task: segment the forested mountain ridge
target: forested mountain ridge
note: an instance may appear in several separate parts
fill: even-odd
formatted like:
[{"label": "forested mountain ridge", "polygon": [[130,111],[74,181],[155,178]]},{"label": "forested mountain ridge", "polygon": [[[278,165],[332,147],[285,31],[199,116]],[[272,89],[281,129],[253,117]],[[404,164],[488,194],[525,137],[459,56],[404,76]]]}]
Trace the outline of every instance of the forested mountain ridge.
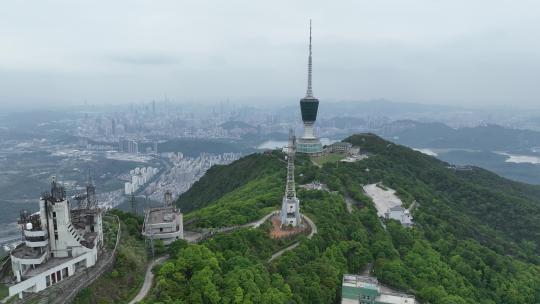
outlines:
[{"label": "forested mountain ridge", "polygon": [[180,195],[177,201],[177,205],[185,212],[205,207],[213,201],[234,190],[252,180],[260,176],[277,171],[284,171],[282,164],[278,159],[275,154],[251,154],[236,161],[228,165],[216,165],[209,169],[205,175],[199,180],[186,192]]},{"label": "forested mountain ridge", "polygon": [[[372,181],[382,180],[384,184],[399,189],[418,200],[424,207],[433,208],[430,216],[438,216],[448,208],[450,213],[444,215],[454,219],[458,223],[466,219],[474,222],[469,225],[457,225],[460,230],[467,226],[467,231],[459,232],[468,235],[475,236],[478,230],[484,230],[488,235],[482,235],[483,240],[493,242],[485,245],[495,248],[499,246],[505,247],[508,254],[518,242],[525,242],[525,247],[531,246],[526,242],[533,242],[536,248],[536,254],[540,254],[540,187],[507,180],[481,168],[472,168],[472,170],[453,170],[448,168],[448,164],[437,159],[417,152],[402,146],[393,144],[373,135],[354,135],[344,140],[359,146],[365,151],[375,154],[376,166],[370,168],[370,174],[366,177]],[[505,237],[508,243],[499,244],[499,237]]]},{"label": "forested mountain ridge", "polygon": [[[315,180],[326,182],[333,192],[298,190],[302,211],[315,221],[319,232],[311,239],[302,239],[299,246],[268,264],[267,259],[284,244],[268,237],[267,226],[256,229],[244,229],[215,237],[196,245],[177,244],[171,248],[171,259],[159,268],[149,303],[335,303],[339,301],[341,278],[344,273],[361,273],[370,262],[373,266],[372,273],[384,283],[404,292],[413,293],[423,303],[483,303],[540,303],[539,229],[540,203],[537,187],[509,181],[484,170],[458,171],[448,168],[448,164],[410,149],[391,143],[371,134],[359,134],[345,139],[370,154],[370,158],[354,163],[327,163],[321,168],[314,166],[307,157],[297,155],[296,178],[299,184]],[[278,159],[284,155],[276,152],[272,155],[258,154],[211,171],[182,198],[184,211],[193,197],[195,211],[185,216],[196,220],[195,226],[216,227],[252,221],[268,210],[279,208],[283,191],[285,164]],[[415,226],[409,229],[394,221],[384,221],[386,228],[381,225],[372,202],[363,192],[361,186],[376,181],[394,189],[407,205],[416,200],[420,206],[413,211]],[[352,212],[348,213],[343,199],[346,194],[357,201]],[[240,168],[246,169],[248,163],[256,164],[255,170],[239,172]],[[232,181],[221,184],[229,176]]]}]

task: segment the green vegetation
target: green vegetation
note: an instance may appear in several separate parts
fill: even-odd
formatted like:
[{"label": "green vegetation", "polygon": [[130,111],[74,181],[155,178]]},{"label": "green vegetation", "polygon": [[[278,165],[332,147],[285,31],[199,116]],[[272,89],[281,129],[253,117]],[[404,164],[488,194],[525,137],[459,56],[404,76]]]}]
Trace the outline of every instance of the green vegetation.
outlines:
[{"label": "green vegetation", "polygon": [[0,300],[3,299],[9,295],[9,290],[7,286],[3,284],[0,283]]},{"label": "green vegetation", "polygon": [[325,155],[311,158],[313,162],[317,164],[319,166],[321,166],[327,163],[335,163],[339,161],[345,157],[345,155],[341,153],[330,153]]},{"label": "green vegetation", "polygon": [[[142,222],[142,218],[117,210],[113,210],[109,212],[120,217],[121,223],[122,234],[115,263],[113,269],[103,275],[87,288],[83,289],[77,296],[74,301],[75,304],[106,303],[126,303],[134,297],[141,287],[143,282],[147,264],[147,252],[144,241],[140,233]],[[106,243],[108,249],[114,248],[114,244],[116,237],[116,220],[110,217],[104,223],[104,233],[107,238]]]},{"label": "green vegetation", "polygon": [[[311,178],[321,180],[338,193],[298,190],[302,211],[315,221],[319,232],[310,240],[303,238],[298,247],[268,264],[267,259],[284,244],[269,238],[264,228],[240,230],[229,234],[220,234],[198,245],[174,245],[171,260],[158,269],[155,285],[147,303],[334,303],[339,301],[341,278],[344,273],[360,273],[372,262],[372,273],[382,282],[402,291],[414,294],[421,302],[434,304],[461,303],[540,303],[540,188],[506,180],[484,170],[456,171],[446,168],[447,164],[404,147],[387,142],[371,134],[352,136],[346,140],[373,154],[366,160],[337,166],[327,163],[318,168],[302,155],[297,158],[297,180],[304,182]],[[228,190],[220,185],[221,177],[242,175],[234,165],[223,167],[206,175],[206,187],[192,188],[191,197],[206,197],[193,208],[204,207],[187,216],[202,226],[222,226],[245,223],[264,213],[263,209],[280,206],[285,164],[265,162],[267,155],[252,155],[250,161],[263,164],[258,169],[261,173]],[[397,194],[409,205],[414,199],[420,204],[413,213],[415,224],[414,228],[404,228],[395,221],[386,221],[386,229],[382,226],[371,201],[361,190],[361,185],[378,182],[397,190]],[[358,202],[351,213],[347,212],[343,198],[346,194]],[[213,192],[214,200],[205,192]]]},{"label": "green vegetation", "polygon": [[277,172],[283,172],[284,175],[286,170],[279,159],[283,155],[280,153],[272,154],[253,154],[236,161],[228,165],[216,165],[209,169],[205,175],[198,181],[186,192],[181,195],[176,204],[185,212],[205,207],[212,202],[226,194],[242,186],[258,177],[263,176]]},{"label": "green vegetation", "polygon": [[260,178],[256,180],[249,182],[245,185],[225,195],[207,207],[190,213],[185,218],[187,222],[191,219],[196,219],[196,225],[200,227],[222,227],[242,224],[256,220],[276,208],[276,202],[281,201],[283,187],[282,176],[278,174]]}]

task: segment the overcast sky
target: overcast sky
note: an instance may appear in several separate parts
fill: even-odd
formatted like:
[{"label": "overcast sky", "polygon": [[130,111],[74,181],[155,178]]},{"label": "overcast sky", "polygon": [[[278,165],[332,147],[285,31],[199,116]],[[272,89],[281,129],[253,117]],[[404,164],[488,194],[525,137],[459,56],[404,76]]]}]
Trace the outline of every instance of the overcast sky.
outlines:
[{"label": "overcast sky", "polygon": [[59,1],[37,0],[33,1],[3,1],[0,11],[0,105],[63,103],[81,104],[85,99],[90,103],[139,102],[163,98],[164,94],[176,101],[249,100],[255,102],[271,99],[281,102],[300,99],[305,93],[309,18],[313,18],[314,93],[321,101],[383,99],[412,102],[469,105],[496,105],[515,104],[527,106],[539,105],[540,37],[540,1],[459,0],[279,1],[227,0],[163,1],[159,0],[137,1]]}]

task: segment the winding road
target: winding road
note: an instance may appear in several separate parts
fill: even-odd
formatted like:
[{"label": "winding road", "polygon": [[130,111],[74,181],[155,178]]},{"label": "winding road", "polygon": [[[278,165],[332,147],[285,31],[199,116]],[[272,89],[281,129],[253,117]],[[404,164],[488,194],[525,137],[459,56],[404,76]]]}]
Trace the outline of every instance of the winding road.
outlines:
[{"label": "winding road", "polygon": [[[289,246],[273,254],[267,261],[267,264],[271,262],[282,255],[284,253],[291,250],[295,249],[300,243],[300,241],[297,241]],[[310,239],[318,232],[317,227],[312,220],[305,215],[302,215],[302,216],[306,222],[310,225],[311,229],[311,233],[309,234],[307,238]]]},{"label": "winding road", "polygon": [[129,302],[129,304],[133,304],[137,303],[141,301],[146,297],[152,286],[154,275],[152,271],[153,267],[162,263],[167,259],[170,257],[167,255],[165,256],[164,256],[154,260],[153,262],[149,264],[146,271],[145,278],[144,282],[139,292],[135,297],[134,299]]}]

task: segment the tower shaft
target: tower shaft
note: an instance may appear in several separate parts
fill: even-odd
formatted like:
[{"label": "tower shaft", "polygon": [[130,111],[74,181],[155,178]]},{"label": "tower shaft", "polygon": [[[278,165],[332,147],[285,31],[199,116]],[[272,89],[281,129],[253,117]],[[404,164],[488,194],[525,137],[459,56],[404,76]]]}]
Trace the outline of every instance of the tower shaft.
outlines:
[{"label": "tower shaft", "polygon": [[287,173],[286,188],[285,195],[287,199],[291,199],[296,198],[295,186],[294,175],[294,168],[295,146],[295,137],[292,133],[291,129],[289,135],[288,149],[287,158],[288,158],[287,167]]},{"label": "tower shaft", "polygon": [[309,48],[308,67],[308,81],[307,88],[306,97],[313,97],[312,84],[312,23],[310,18],[310,29],[309,44]]}]

